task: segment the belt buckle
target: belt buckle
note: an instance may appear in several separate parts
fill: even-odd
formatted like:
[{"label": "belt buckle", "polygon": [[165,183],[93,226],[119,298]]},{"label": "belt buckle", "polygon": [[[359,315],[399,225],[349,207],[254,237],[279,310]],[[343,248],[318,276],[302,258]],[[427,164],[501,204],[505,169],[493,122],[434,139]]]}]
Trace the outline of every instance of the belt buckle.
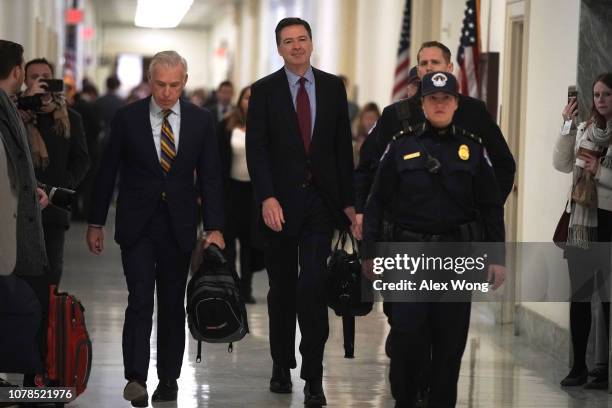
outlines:
[{"label": "belt buckle", "polygon": [[161,193],[161,197],[163,201],[166,201],[167,199],[167,195],[165,191]]}]

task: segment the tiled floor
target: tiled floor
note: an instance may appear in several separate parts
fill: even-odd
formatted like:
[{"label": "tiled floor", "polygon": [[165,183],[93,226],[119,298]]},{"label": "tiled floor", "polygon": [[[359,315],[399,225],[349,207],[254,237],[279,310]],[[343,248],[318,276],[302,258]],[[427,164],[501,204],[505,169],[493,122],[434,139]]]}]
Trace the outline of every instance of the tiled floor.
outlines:
[{"label": "tiled floor", "polygon": [[[475,306],[468,344],[463,359],[459,388],[458,407],[555,407],[612,407],[612,397],[603,391],[563,390],[557,385],[568,369],[544,353],[528,347],[522,338],[513,336],[511,327],[494,325],[486,312]],[[268,325],[265,298],[267,283],[265,273],[257,273],[254,280],[254,290],[258,303],[248,308],[251,333],[235,345],[233,353],[229,354],[226,345],[204,345],[203,362],[195,363],[196,343],[189,338],[179,385],[178,403],[154,404],[159,407],[193,408],[198,407],[303,407],[302,383],[298,370],[292,370],[294,393],[287,395],[271,394],[268,389],[271,364],[268,348]],[[127,297],[117,246],[111,242],[112,231],[107,232],[106,252],[98,258],[87,252],[84,241],[85,226],[76,223],[67,235],[63,290],[76,294],[85,304],[87,322],[94,348],[93,368],[87,391],[69,406],[74,408],[123,407],[131,406],[121,396],[124,384],[121,351],[121,333]],[[343,359],[341,320],[330,313],[330,338],[326,347],[324,384],[329,407],[393,407],[388,380],[388,360],[384,353],[384,341],[388,328],[379,306],[373,312],[357,320],[356,359]],[[155,341],[153,341],[149,380],[150,394],[157,383],[155,368]]]}]

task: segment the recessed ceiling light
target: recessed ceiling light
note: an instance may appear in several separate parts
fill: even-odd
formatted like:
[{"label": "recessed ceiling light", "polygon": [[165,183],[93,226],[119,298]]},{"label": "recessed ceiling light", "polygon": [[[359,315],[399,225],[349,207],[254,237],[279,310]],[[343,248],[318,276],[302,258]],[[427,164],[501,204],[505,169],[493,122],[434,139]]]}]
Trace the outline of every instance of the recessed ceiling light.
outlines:
[{"label": "recessed ceiling light", "polygon": [[139,27],[158,28],[172,28],[178,26],[192,5],[193,0],[138,0],[136,12],[134,20],[134,24]]}]

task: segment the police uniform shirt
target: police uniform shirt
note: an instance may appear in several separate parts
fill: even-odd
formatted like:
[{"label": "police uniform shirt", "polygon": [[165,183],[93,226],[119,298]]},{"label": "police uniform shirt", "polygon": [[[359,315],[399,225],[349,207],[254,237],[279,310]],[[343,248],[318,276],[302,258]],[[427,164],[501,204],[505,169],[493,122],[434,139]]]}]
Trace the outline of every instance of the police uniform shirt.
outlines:
[{"label": "police uniform shirt", "polygon": [[[481,215],[486,241],[504,242],[503,207],[497,182],[485,150],[476,136],[454,126],[441,130],[434,129],[426,121],[416,132],[391,142],[382,158],[365,210],[364,225],[364,242],[376,242],[380,222],[383,214],[395,225],[414,232],[437,234],[449,233],[463,224],[475,220],[477,212]],[[437,174],[428,172],[428,155],[436,158],[442,164]]]},{"label": "police uniform shirt", "polygon": [[[512,188],[516,169],[514,159],[500,129],[491,117],[482,101],[463,95],[459,95],[459,106],[453,117],[453,124],[479,136],[487,150],[494,167],[496,178],[500,187],[501,196],[504,201]],[[375,127],[361,147],[359,164],[354,173],[355,185],[356,209],[358,213],[363,212],[363,207],[373,181],[373,177],[382,153],[393,136],[403,128],[397,116],[396,105],[405,104],[409,106],[410,114],[408,121],[412,127],[422,123],[425,119],[421,106],[421,97],[420,93],[411,98],[397,102],[384,108],[382,114]]]}]

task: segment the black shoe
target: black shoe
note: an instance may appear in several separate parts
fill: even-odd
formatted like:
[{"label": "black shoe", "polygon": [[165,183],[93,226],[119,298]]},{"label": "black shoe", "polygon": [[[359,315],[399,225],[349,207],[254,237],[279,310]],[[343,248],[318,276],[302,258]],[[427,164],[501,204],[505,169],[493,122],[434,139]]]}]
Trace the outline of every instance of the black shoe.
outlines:
[{"label": "black shoe", "polygon": [[588,370],[585,368],[581,370],[576,370],[572,369],[568,375],[561,381],[560,385],[565,387],[568,386],[579,386],[585,384],[587,381],[588,374]]},{"label": "black shoe", "polygon": [[304,405],[308,407],[319,407],[327,405],[326,398],[323,389],[321,380],[308,381],[307,379],[304,389],[304,394],[305,398],[304,401]]},{"label": "black shoe", "polygon": [[608,378],[607,374],[602,376],[596,377],[591,381],[585,384],[583,388],[586,389],[591,389],[604,390],[608,389]]},{"label": "black shoe", "polygon": [[124,399],[130,401],[133,407],[148,407],[148,395],[146,387],[146,383],[139,381],[133,380],[128,382],[128,383],[124,389],[123,394]]},{"label": "black shoe", "polygon": [[176,401],[177,397],[178,389],[178,385],[176,380],[160,380],[160,381],[152,397],[152,402],[161,402]]},{"label": "black shoe", "polygon": [[276,364],[273,364],[273,369],[272,376],[270,382],[270,391],[276,393],[292,393],[292,385],[290,373],[290,368],[284,368]]}]

